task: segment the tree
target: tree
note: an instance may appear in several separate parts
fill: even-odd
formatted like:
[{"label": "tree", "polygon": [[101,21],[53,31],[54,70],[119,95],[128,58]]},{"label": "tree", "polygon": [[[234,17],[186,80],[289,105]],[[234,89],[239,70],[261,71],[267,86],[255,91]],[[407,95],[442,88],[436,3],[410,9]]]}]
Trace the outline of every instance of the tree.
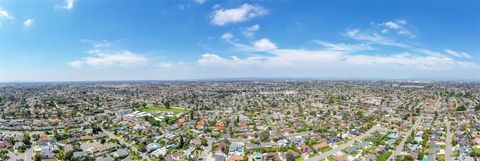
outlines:
[{"label": "tree", "polygon": [[414,157],[410,156],[411,155],[407,155],[403,158],[404,160],[405,161],[414,161],[415,160]]},{"label": "tree", "polygon": [[26,144],[30,144],[30,139],[31,141],[30,135],[25,133],[23,137],[23,143]]},{"label": "tree", "polygon": [[270,136],[268,131],[266,129],[264,132],[263,130],[260,134],[260,138],[263,143],[265,141],[270,138],[268,137]]},{"label": "tree", "polygon": [[286,157],[287,161],[294,161],[295,159],[295,154],[294,154],[291,152],[287,152]]},{"label": "tree", "polygon": [[72,158],[74,151],[68,151],[65,155],[65,160],[72,160]]},{"label": "tree", "polygon": [[139,144],[138,145],[138,150],[142,152],[145,152],[146,151],[146,147],[145,144],[141,143]]},{"label": "tree", "polygon": [[424,153],[423,151],[419,151],[418,154],[418,158],[419,160],[423,159]]},{"label": "tree", "polygon": [[34,157],[33,155],[33,160],[36,161],[41,161],[41,157],[40,153],[35,153]]},{"label": "tree", "polygon": [[183,135],[180,135],[179,142],[179,148],[183,148],[184,144],[184,140]]},{"label": "tree", "polygon": [[38,141],[39,139],[39,134],[32,134],[32,137],[34,141]]},{"label": "tree", "polygon": [[208,142],[206,138],[201,138],[201,143],[203,146],[207,146],[208,144]]},{"label": "tree", "polygon": [[190,113],[190,119],[193,120],[194,118],[194,111],[193,109]]},{"label": "tree", "polygon": [[25,145],[21,145],[23,146],[20,146],[18,150],[20,153],[24,153],[26,150],[26,149]]},{"label": "tree", "polygon": [[165,121],[168,125],[168,123],[170,119],[169,117],[165,117]]},{"label": "tree", "polygon": [[168,101],[163,103],[166,108],[168,109],[172,108],[170,107],[170,103]]},{"label": "tree", "polygon": [[356,115],[358,119],[359,118],[363,118],[363,116],[364,116],[362,111],[357,111]]},{"label": "tree", "polygon": [[102,132],[101,128],[96,125],[92,125],[92,133],[95,134],[99,134],[97,133]]},{"label": "tree", "polygon": [[53,132],[54,138],[57,140],[63,140],[59,134],[58,133],[56,129],[54,129]]},{"label": "tree", "polygon": [[[166,123],[170,125],[175,123],[177,119],[175,118],[171,119],[170,119],[167,121],[168,122]],[[168,118],[168,117],[167,116],[167,118]]]},{"label": "tree", "polygon": [[460,106],[458,106],[456,110],[457,111],[466,111],[466,107],[462,105]]},{"label": "tree", "polygon": [[68,132],[70,128],[67,126],[65,126],[63,130],[64,132]]}]

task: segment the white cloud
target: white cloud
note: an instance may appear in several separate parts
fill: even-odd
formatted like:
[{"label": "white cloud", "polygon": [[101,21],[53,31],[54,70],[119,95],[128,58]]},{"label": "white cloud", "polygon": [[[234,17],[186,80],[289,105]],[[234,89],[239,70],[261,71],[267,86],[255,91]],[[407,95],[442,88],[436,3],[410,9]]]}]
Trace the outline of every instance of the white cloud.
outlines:
[{"label": "white cloud", "polygon": [[79,68],[85,65],[97,68],[110,67],[133,67],[142,66],[148,64],[149,60],[144,56],[140,54],[132,52],[128,50],[111,50],[112,42],[105,40],[98,41],[83,39],[79,41],[82,43],[86,43],[92,46],[92,48],[84,52],[91,55],[80,59],[72,61],[67,63],[69,65],[76,68]]},{"label": "white cloud", "polygon": [[194,0],[194,2],[201,5],[205,3],[207,1],[205,0]]},{"label": "white cloud", "polygon": [[203,66],[245,67],[257,66],[258,67],[276,69],[280,68],[301,69],[317,69],[321,68],[330,69],[342,69],[340,68],[352,69],[365,68],[390,69],[394,68],[413,71],[436,71],[459,70],[465,70],[480,69],[480,65],[473,62],[458,61],[448,57],[428,56],[423,56],[406,52],[406,53],[382,55],[360,54],[353,54],[342,51],[320,50],[290,49],[278,49],[271,52],[272,56],[254,56],[241,59],[234,56],[230,59],[224,58],[218,55],[212,54],[204,54],[198,63]]},{"label": "white cloud", "polygon": [[260,29],[260,26],[257,24],[254,25],[247,28],[248,31],[256,31]]},{"label": "white cloud", "polygon": [[234,37],[231,33],[225,33],[219,38],[224,40],[228,43],[234,46],[236,50],[250,52],[262,52],[269,51],[277,49],[277,45],[269,40],[270,39],[264,38],[254,41],[250,44],[249,45],[235,42],[236,41],[231,41],[235,38]]},{"label": "white cloud", "polygon": [[23,22],[24,26],[28,28],[29,27],[31,27],[34,23],[34,19],[30,18],[31,19],[28,19]]},{"label": "white cloud", "polygon": [[73,9],[74,5],[74,0],[65,0],[65,1],[64,3],[59,5],[60,4],[55,5],[55,8],[58,9],[70,10]]},{"label": "white cloud", "polygon": [[[242,58],[234,57],[230,58],[224,58],[220,55],[210,54],[203,55],[197,63],[223,66],[235,66],[235,64],[245,66],[249,65],[268,68],[275,68],[282,67],[295,68],[299,67],[306,68],[315,69],[319,67],[332,68],[341,68],[345,69],[352,68],[356,69],[363,68],[373,69],[374,68],[383,69],[390,68],[402,70],[407,69],[413,71],[433,71],[472,70],[479,69],[480,65],[476,62],[470,61],[463,61],[455,59],[455,57],[464,58],[472,58],[469,54],[448,49],[443,52],[440,52],[420,47],[414,44],[403,43],[379,33],[371,30],[362,31],[358,29],[349,29],[341,35],[361,42],[356,44],[336,43],[331,43],[326,41],[314,40],[314,42],[326,48],[320,50],[298,49],[289,49],[281,48],[267,38],[259,39],[248,44],[230,41],[234,36],[229,34],[225,34],[220,37],[235,46],[237,50],[247,52],[262,52],[269,53],[269,55],[254,56]],[[381,24],[389,31],[408,31],[404,27],[408,22],[404,20],[386,22]],[[397,47],[403,51],[396,51],[392,54],[391,50],[381,51],[385,46],[390,47]],[[261,28],[254,25],[243,29],[246,31],[255,31]],[[371,45],[382,45],[374,49]]]},{"label": "white cloud", "polygon": [[412,38],[416,36],[409,30],[404,26],[408,23],[407,22],[406,20],[397,20],[395,21],[391,21],[385,22],[380,24],[380,26],[384,27],[383,31],[382,29],[382,33],[387,33],[391,31],[393,31],[397,33],[399,35],[407,36]]},{"label": "white cloud", "polygon": [[260,29],[260,25],[256,24],[254,25],[253,25],[244,29],[242,32],[243,35],[249,38],[254,36],[255,32],[259,30]]},{"label": "white cloud", "polygon": [[13,19],[13,15],[12,17],[6,10],[0,9],[0,18],[5,19]]},{"label": "white cloud", "polygon": [[463,52],[459,52],[448,49],[446,49],[445,52],[450,55],[461,58],[465,58],[469,59],[472,57],[467,53]]},{"label": "white cloud", "polygon": [[232,67],[245,66],[254,65],[262,61],[262,58],[260,57],[249,57],[245,59],[241,59],[235,56],[231,57],[230,59],[224,58],[221,57],[215,54],[214,54],[207,53],[202,55],[201,59],[200,59],[196,62],[200,65],[205,66],[227,66]]},{"label": "white cloud", "polygon": [[387,28],[394,29],[398,29],[399,27],[399,25],[394,22],[391,21],[383,23],[383,25],[387,27]]},{"label": "white cloud", "polygon": [[234,37],[232,33],[227,32],[223,34],[222,34],[220,38],[221,39],[228,41],[232,40]]},{"label": "white cloud", "polygon": [[378,44],[391,46],[402,47],[408,47],[408,45],[398,42],[392,39],[390,39],[374,32],[372,33],[361,32],[359,29],[349,29],[351,30],[347,30],[343,35],[349,38],[356,39],[354,40],[366,41],[366,42]]},{"label": "white cloud", "polygon": [[[81,43],[85,43],[91,45],[92,45],[93,49],[89,51],[95,51],[101,48],[107,48],[111,47],[113,42],[106,40],[100,40],[100,41],[85,39],[80,40]],[[121,41],[119,40],[115,40],[114,42],[117,41]]]},{"label": "white cloud", "polygon": [[91,56],[83,58],[82,59],[69,62],[69,65],[73,67],[80,67],[84,65],[88,65],[88,66],[100,68],[105,67],[119,66],[122,67],[133,67],[145,65],[148,63],[148,59],[145,57],[139,54],[137,54],[127,50],[122,50],[124,51],[112,52],[106,52],[94,54]]},{"label": "white cloud", "polygon": [[344,53],[336,51],[322,50],[317,50],[295,49],[278,49],[271,52],[273,56],[266,59],[265,65],[268,67],[290,67],[297,68],[295,67],[310,68],[315,68],[320,66],[329,65],[332,63],[340,61],[344,54]]},{"label": "white cloud", "polygon": [[366,50],[373,50],[373,46],[372,48],[369,44],[364,43],[358,44],[348,44],[340,43],[336,44],[324,41],[318,40],[314,40],[314,42],[321,45],[326,47],[327,50],[338,51],[343,51],[350,52]]},{"label": "white cloud", "polygon": [[66,63],[72,67],[76,68],[80,68],[84,63],[84,61],[82,60],[75,60],[77,61],[73,61]]},{"label": "white cloud", "polygon": [[268,51],[277,49],[277,46],[272,42],[268,39],[267,38],[263,38],[259,40],[258,40],[253,43],[253,45],[257,51]]},{"label": "white cloud", "polygon": [[270,68],[276,68],[291,67],[295,68],[300,67],[305,67],[309,68],[321,66],[323,64],[328,64],[340,61],[343,54],[339,52],[321,51],[312,50],[294,49],[279,49],[271,52],[272,56],[255,56],[247,57],[242,59],[235,56],[229,59],[218,56],[220,55],[210,54],[204,54],[200,60],[198,60],[198,63],[203,66],[214,66],[237,67],[256,66]]},{"label": "white cloud", "polygon": [[[297,49],[283,49],[278,47],[267,38],[263,38],[254,42],[249,46],[237,43],[233,44],[242,51],[253,52],[263,51],[271,55],[254,56],[242,58],[235,57],[229,58],[224,58],[215,54],[204,54],[198,62],[201,65],[236,67],[241,66],[243,67],[254,66],[266,68],[307,68],[311,69],[326,68],[332,68],[339,69],[344,68],[360,69],[358,68],[399,69],[405,69],[413,71],[434,71],[457,70],[466,70],[479,69],[480,65],[474,62],[460,61],[452,58],[443,53],[430,50],[412,47],[407,47],[402,49],[412,50],[413,53],[405,52],[398,54],[393,53],[378,55],[373,54],[372,51],[379,53],[382,51],[374,51],[372,47],[367,43],[354,44],[334,43],[316,40],[315,42],[327,48],[319,50]],[[386,45],[400,46],[398,43],[375,34],[367,35],[357,30],[350,30],[345,35],[359,40]],[[449,50],[445,52],[458,57],[469,57],[469,54]],[[361,53],[366,50],[370,50],[370,53]]]},{"label": "white cloud", "polygon": [[0,25],[2,25],[2,23],[8,20],[11,20],[15,18],[10,14],[9,13],[9,12],[5,10],[0,7]]},{"label": "white cloud", "polygon": [[236,23],[246,21],[246,20],[260,16],[266,15],[268,12],[266,9],[261,6],[257,5],[253,5],[245,3],[246,4],[244,4],[237,8],[224,9],[222,8],[217,9],[213,12],[213,16],[210,22],[215,25],[217,25],[221,26],[230,23]]},{"label": "white cloud", "polygon": [[416,55],[409,53],[400,53],[402,54],[384,55],[352,55],[345,59],[346,64],[358,65],[362,65],[382,67],[386,66],[395,67],[408,68],[420,70],[445,70],[455,65],[460,65],[456,61],[450,58],[445,57],[429,56],[422,56]]},{"label": "white cloud", "polygon": [[417,52],[421,54],[424,54],[429,56],[442,57],[447,57],[446,55],[440,52],[435,51],[428,49],[422,48],[420,48],[413,51]]}]

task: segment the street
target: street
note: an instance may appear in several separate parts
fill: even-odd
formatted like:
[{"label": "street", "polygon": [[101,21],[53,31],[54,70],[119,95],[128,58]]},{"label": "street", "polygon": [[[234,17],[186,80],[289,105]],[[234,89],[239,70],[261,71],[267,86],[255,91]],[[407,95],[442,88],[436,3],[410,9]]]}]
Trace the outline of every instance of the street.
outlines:
[{"label": "street", "polygon": [[271,129],[272,129],[275,136],[275,137],[279,138],[277,137],[280,137],[280,132],[279,134],[278,130],[273,124],[268,114],[264,114],[264,118],[267,122]]},{"label": "street", "polygon": [[454,160],[452,158],[452,146],[451,141],[452,141],[451,137],[452,135],[450,130],[451,126],[450,128],[450,122],[447,117],[446,119],[445,117],[446,129],[447,127],[446,139],[445,144],[446,142],[445,151],[445,159],[446,161],[450,161]]},{"label": "street", "polygon": [[413,131],[414,130],[420,125],[422,118],[422,116],[421,115],[419,119],[417,119],[417,120],[411,129],[407,132],[403,134],[404,136],[404,137],[400,143],[396,148],[392,155],[391,154],[389,158],[388,159],[389,161],[393,161],[395,159],[396,155],[400,154],[403,150],[404,145],[405,143],[408,139],[408,138]]},{"label": "street", "polygon": [[377,125],[375,126],[373,126],[373,127],[363,134],[359,136],[357,136],[346,143],[339,146],[329,151],[313,157],[308,159],[308,161],[317,161],[322,160],[352,145],[356,142],[354,141],[358,141],[365,137],[369,136],[374,132],[380,129],[381,127]]},{"label": "street", "polygon": [[33,151],[33,148],[28,148],[30,149],[25,149],[27,150],[23,153],[15,152],[11,152],[7,155],[11,158],[8,160],[17,160],[32,161],[33,153],[34,155]]},{"label": "street", "polygon": [[139,154],[142,159],[143,160],[147,159],[145,160],[151,161],[150,159],[145,153],[141,152],[135,147],[131,144],[125,141],[121,138],[118,137],[112,133],[102,128],[101,128],[104,133],[105,133],[111,138],[119,140],[120,143],[127,146],[128,147],[137,154]]},{"label": "street", "polygon": [[207,158],[211,156],[210,153],[211,155],[210,151],[212,147],[213,141],[210,139],[206,140],[208,141],[208,146],[204,148],[202,153],[201,158],[205,159],[203,160],[208,160]]}]

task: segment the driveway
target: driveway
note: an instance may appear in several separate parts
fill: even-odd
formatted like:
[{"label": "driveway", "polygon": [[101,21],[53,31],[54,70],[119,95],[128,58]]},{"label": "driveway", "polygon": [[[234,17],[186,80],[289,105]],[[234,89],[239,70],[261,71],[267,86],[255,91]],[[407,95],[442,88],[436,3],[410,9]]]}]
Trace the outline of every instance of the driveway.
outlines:
[{"label": "driveway", "polygon": [[33,150],[34,149],[30,148],[28,149],[23,153],[15,152],[11,152],[7,155],[11,158],[8,160],[14,160],[12,161],[21,160],[28,161],[32,161],[32,159],[34,152],[33,154]]}]

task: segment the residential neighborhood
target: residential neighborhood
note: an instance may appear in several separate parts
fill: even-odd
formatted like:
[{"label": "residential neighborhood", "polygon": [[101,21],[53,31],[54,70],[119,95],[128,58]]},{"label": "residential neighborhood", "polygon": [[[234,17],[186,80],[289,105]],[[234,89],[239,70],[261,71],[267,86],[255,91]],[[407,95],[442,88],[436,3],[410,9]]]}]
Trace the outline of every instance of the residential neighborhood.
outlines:
[{"label": "residential neighborhood", "polygon": [[480,161],[480,83],[409,81],[218,81],[182,82],[178,81],[98,82],[1,84],[0,89],[0,160],[47,161],[63,160],[127,161],[138,160],[157,161],[161,160],[172,161],[186,160],[209,161],[258,161],[262,160],[289,161],[358,161],[416,160],[463,161]]}]

